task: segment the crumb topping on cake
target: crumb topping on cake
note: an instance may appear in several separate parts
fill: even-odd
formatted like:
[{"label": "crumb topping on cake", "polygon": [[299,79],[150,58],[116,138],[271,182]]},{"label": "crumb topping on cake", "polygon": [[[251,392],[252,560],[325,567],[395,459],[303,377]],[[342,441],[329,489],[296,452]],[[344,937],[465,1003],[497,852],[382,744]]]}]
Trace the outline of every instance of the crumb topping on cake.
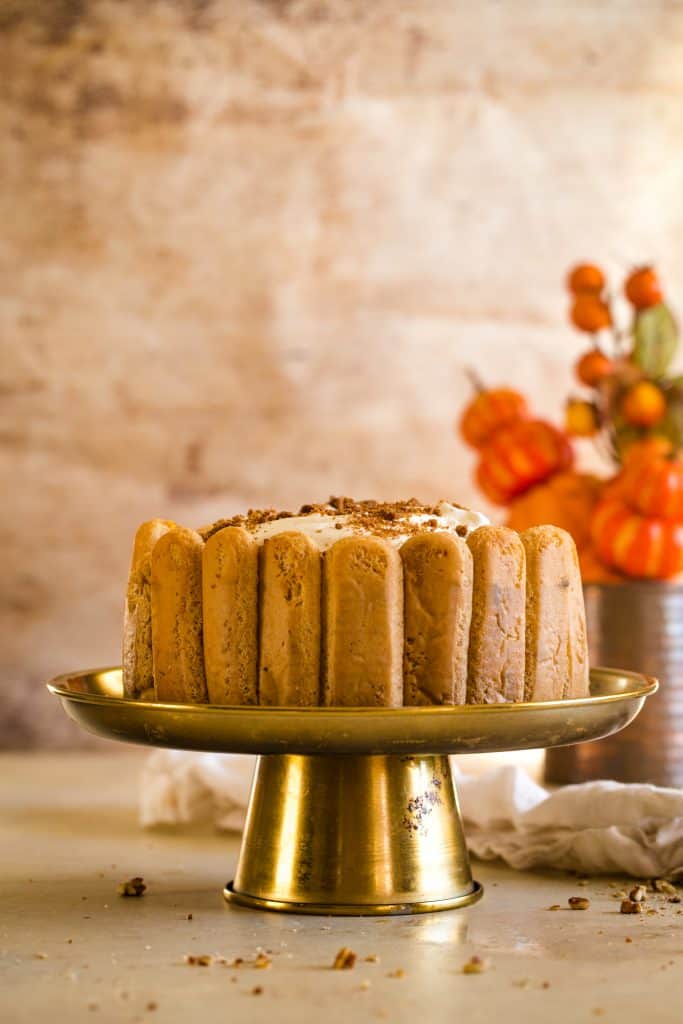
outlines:
[{"label": "crumb topping on cake", "polygon": [[414,498],[402,501],[384,502],[332,496],[327,503],[303,504],[298,512],[280,511],[274,508],[249,510],[246,514],[220,520],[198,531],[205,540],[226,527],[243,527],[261,541],[286,530],[298,530],[307,533],[323,550],[342,536],[360,534],[378,536],[399,545],[418,532],[429,531],[454,533],[464,538],[473,530],[487,522],[486,518],[459,505],[443,500],[434,504],[423,503]]}]

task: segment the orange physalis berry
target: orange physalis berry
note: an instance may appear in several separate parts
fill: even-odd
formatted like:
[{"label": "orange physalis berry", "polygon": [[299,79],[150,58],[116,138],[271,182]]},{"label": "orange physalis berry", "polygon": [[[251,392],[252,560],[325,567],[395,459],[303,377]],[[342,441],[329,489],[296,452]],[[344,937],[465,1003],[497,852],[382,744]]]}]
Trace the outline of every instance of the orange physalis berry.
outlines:
[{"label": "orange physalis berry", "polygon": [[567,402],[565,414],[565,427],[568,435],[578,437],[592,437],[598,432],[600,424],[598,411],[592,403],[583,400],[571,399]]},{"label": "orange physalis berry", "polygon": [[583,355],[577,362],[575,366],[575,373],[580,382],[590,387],[596,387],[601,380],[613,373],[615,363],[596,347]]},{"label": "orange physalis berry", "polygon": [[621,412],[628,423],[635,426],[648,427],[653,426],[661,420],[666,412],[666,400],[660,388],[650,381],[642,380],[627,391],[621,403]]},{"label": "orange physalis berry", "polygon": [[611,326],[612,321],[610,311],[605,302],[596,295],[588,294],[578,294],[575,299],[571,309],[570,316],[573,323],[578,329],[590,333],[594,333],[604,328]]},{"label": "orange physalis berry", "polygon": [[625,294],[630,303],[638,310],[648,308],[662,302],[663,294],[657,274],[653,267],[645,266],[636,269],[627,278],[624,287]]},{"label": "orange physalis berry", "polygon": [[603,271],[595,265],[586,263],[575,266],[568,275],[567,284],[569,291],[575,295],[582,294],[587,294],[598,295],[603,291],[606,281]]}]

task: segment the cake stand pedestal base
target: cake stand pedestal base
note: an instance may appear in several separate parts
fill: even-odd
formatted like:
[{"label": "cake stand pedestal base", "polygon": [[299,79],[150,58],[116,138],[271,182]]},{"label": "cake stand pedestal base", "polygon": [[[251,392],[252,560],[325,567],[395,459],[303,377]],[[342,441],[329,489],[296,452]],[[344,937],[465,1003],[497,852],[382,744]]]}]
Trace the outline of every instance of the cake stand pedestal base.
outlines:
[{"label": "cake stand pedestal base", "polygon": [[465,906],[479,900],[483,889],[472,879],[456,793],[447,755],[275,755],[258,757],[235,880],[224,889],[225,900],[245,906],[303,914],[344,915],[412,914]]}]

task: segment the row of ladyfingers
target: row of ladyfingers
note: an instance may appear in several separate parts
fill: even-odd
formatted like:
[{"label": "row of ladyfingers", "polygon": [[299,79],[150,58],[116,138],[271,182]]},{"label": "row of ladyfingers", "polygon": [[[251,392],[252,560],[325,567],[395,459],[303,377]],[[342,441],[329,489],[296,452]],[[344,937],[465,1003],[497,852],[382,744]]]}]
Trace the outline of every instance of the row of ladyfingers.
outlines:
[{"label": "row of ladyfingers", "polygon": [[582,697],[588,694],[588,663],[583,597],[575,547],[569,534],[552,526],[535,527],[521,534],[502,527],[480,526],[465,540],[453,533],[418,531],[398,547],[379,536],[358,534],[340,538],[322,553],[308,535],[295,531],[280,532],[260,543],[241,525],[220,529],[208,538],[162,519],[143,524],[136,535],[126,605],[123,666],[125,696],[173,702],[207,702],[223,705],[309,705],[388,706],[508,702]]}]

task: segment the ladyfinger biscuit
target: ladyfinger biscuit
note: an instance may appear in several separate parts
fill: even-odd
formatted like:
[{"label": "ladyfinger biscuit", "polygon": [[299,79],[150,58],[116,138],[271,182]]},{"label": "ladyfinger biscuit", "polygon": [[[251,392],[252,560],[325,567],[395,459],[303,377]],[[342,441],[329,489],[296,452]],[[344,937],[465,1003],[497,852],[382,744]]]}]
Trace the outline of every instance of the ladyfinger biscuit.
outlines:
[{"label": "ladyfinger biscuit", "polygon": [[467,703],[479,704],[522,701],[524,696],[525,634],[525,600],[526,580],[524,547],[517,533],[505,527],[481,526],[469,536],[467,542],[473,557],[474,582],[468,665]]},{"label": "ladyfinger biscuit", "polygon": [[257,672],[258,642],[257,638],[258,544],[247,531],[239,527],[227,527],[212,535],[203,547],[202,562],[203,630],[204,659],[209,703],[225,705],[253,705],[257,703]]},{"label": "ladyfinger biscuit", "polygon": [[589,665],[583,593],[576,547],[570,533],[550,525],[533,527],[520,534],[526,553],[526,644],[525,701],[546,701],[589,696]]},{"label": "ladyfinger biscuit", "polygon": [[136,533],[134,543],[128,582],[124,615],[122,673],[124,696],[128,698],[153,698],[154,692],[152,653],[150,584],[151,564],[150,560],[151,552],[158,539],[176,524],[170,520],[153,519],[141,524]]},{"label": "ladyfinger biscuit", "polygon": [[324,659],[323,682],[323,704],[328,705],[365,706],[401,706],[403,696],[402,663],[403,633],[403,594],[401,558],[398,551],[386,541],[375,537],[349,536],[338,541],[325,552],[323,563],[323,643]]},{"label": "ladyfinger biscuit", "polygon": [[420,533],[405,542],[400,550],[403,565],[404,587],[404,705],[461,704],[466,701],[469,633],[472,607],[473,559],[467,544],[461,538],[445,533]]},{"label": "ladyfinger biscuit", "polygon": [[319,549],[308,536],[300,532],[286,531],[267,539],[262,546],[260,556],[260,634],[259,703],[263,705],[286,705],[307,706],[320,704],[321,604],[321,557]]},{"label": "ladyfinger biscuit", "polygon": [[207,702],[207,693],[202,640],[202,551],[204,544],[200,536],[194,531],[179,526],[165,533],[157,542],[151,554],[151,586],[152,640],[155,695],[158,701],[200,703]]}]

